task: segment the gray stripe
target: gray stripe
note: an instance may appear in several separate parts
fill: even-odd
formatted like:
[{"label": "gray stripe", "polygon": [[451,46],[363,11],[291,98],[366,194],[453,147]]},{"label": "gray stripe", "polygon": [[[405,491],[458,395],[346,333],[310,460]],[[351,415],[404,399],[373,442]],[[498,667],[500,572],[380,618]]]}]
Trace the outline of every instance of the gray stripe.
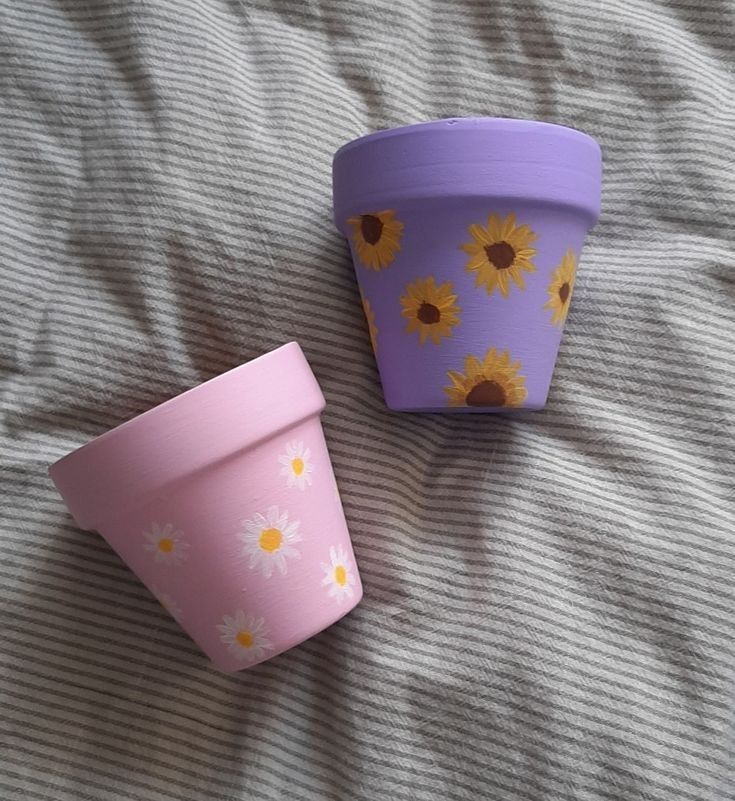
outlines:
[{"label": "gray stripe", "polygon": [[[509,63],[524,67],[530,77],[542,71],[544,65],[536,63],[539,57],[547,54],[553,55],[553,47],[547,50],[542,45],[546,43],[546,38],[540,37],[536,40],[530,35],[527,40],[529,44],[535,44],[535,59],[522,58],[514,58],[518,53],[510,54]],[[705,74],[715,82],[718,75],[717,71],[712,71],[709,64],[700,66],[698,61],[689,57],[690,53],[686,52],[680,56],[683,68],[699,74]],[[106,45],[104,51],[109,54],[120,50],[126,55],[130,50],[129,43],[123,42],[116,47],[117,38],[100,36],[99,29],[86,29],[88,33],[95,32],[97,45]],[[44,55],[69,53],[62,47],[48,49],[48,39],[43,39],[43,47],[39,48],[37,38],[19,36],[15,27],[14,45],[17,40],[33,45]],[[184,42],[196,45],[197,41],[190,33],[186,26],[177,31],[178,36],[174,38],[159,35],[159,41],[166,46]],[[230,41],[216,35],[216,28],[210,36],[211,41],[219,46],[223,55],[237,58],[239,54]],[[313,57],[313,51],[295,39],[290,42],[291,56],[301,57],[310,62],[319,62]],[[251,53],[260,57],[271,56],[276,68],[283,66],[283,62],[273,50],[272,46],[266,45],[260,50],[254,47]],[[283,34],[282,28],[261,23],[260,29],[261,35],[270,35],[275,38]],[[575,40],[578,48],[584,53],[585,37],[585,25],[579,25],[575,33]],[[160,15],[151,15],[150,25],[153,30],[160,34],[167,33],[166,26],[156,26],[152,21],[157,18],[170,24],[170,19]],[[458,56],[469,56],[471,45],[467,46],[463,39],[458,39],[456,52]],[[589,29],[590,39],[587,43],[591,49],[598,43],[598,32],[592,24]],[[237,59],[233,63],[234,68],[230,74],[223,72],[215,73],[227,81],[241,66]],[[647,82],[645,76],[636,76],[640,86],[649,86],[661,89],[661,84],[656,85],[653,81]],[[630,77],[635,75],[633,68],[626,69],[626,65],[621,65],[619,72],[620,77]],[[715,100],[716,96],[708,86],[702,88],[702,96]],[[451,76],[453,71],[453,65],[450,61],[440,77]],[[410,70],[410,62],[406,62],[403,76],[416,74]],[[640,60],[643,64],[647,61],[645,51],[641,51]],[[372,88],[367,82],[364,91],[371,92]],[[614,96],[614,91],[611,87],[608,92]],[[89,50],[90,55],[94,55],[94,50]],[[190,64],[197,63],[193,58]],[[661,25],[659,20],[653,24]],[[655,58],[649,59],[655,62]]]},{"label": "gray stripe", "polygon": [[[696,592],[690,594],[681,588],[686,587],[695,590],[699,587],[697,583],[684,579],[678,580],[677,570],[655,572],[642,568],[630,573],[630,577],[636,576],[640,587],[645,591],[641,601],[654,595],[659,585],[647,579],[650,574],[660,578],[667,577],[669,581],[676,581],[676,588],[670,591],[678,603],[684,600],[691,602],[693,611],[697,612],[702,619],[723,623],[728,617],[733,599],[732,585],[727,585],[725,576],[721,581],[726,590],[717,593],[720,597],[712,597],[708,603],[702,603]],[[529,536],[524,547],[524,553],[535,568],[546,571],[551,565],[556,566],[574,567],[585,554],[580,551],[575,558],[564,558],[562,553],[552,542]],[[468,571],[466,575],[470,581],[466,585],[459,576],[455,582],[458,588],[470,588],[474,580],[482,577],[485,560],[481,558],[482,551],[478,549],[463,548],[465,564],[481,568],[476,571]],[[614,579],[623,567],[620,559],[616,559],[613,564],[621,565],[614,570],[607,570],[605,565],[595,566],[599,576]],[[427,558],[434,558],[431,540],[424,540]],[[618,594],[620,598],[637,598],[636,593],[622,589]],[[444,554],[441,550],[436,550],[436,567],[441,568]],[[389,543],[390,550],[397,549],[401,552],[402,546],[399,541]],[[705,610],[722,611],[724,616],[709,615]],[[652,604],[669,610],[668,605],[659,601]],[[668,620],[671,613],[667,611],[660,616],[662,620]],[[413,575],[425,575],[430,578],[432,574],[424,574],[418,568]],[[407,534],[410,530],[402,522],[401,527]],[[402,555],[409,559],[409,550],[403,550]],[[551,572],[549,578],[550,586],[554,586]],[[589,544],[581,543],[589,552]],[[494,558],[503,560],[501,555]],[[557,586],[565,587],[563,583]]]},{"label": "gray stripe", "polygon": [[[528,604],[529,620],[535,620],[541,625],[528,624],[528,630],[534,633],[533,637],[544,636],[544,623],[556,627],[555,636],[559,642],[572,646],[572,651],[550,646],[550,650],[557,656],[578,661],[582,659],[599,668],[604,668],[604,662],[591,661],[577,650],[582,646],[574,627],[561,625],[554,622],[553,616],[546,615]],[[628,671],[620,665],[616,669],[624,676],[646,682],[653,687],[667,691],[673,688],[672,684],[657,682],[655,676],[645,662],[636,662],[615,651],[609,652],[597,648],[592,644],[584,642],[585,652],[602,654],[605,658],[613,657],[635,668],[635,672]],[[127,620],[148,630],[157,632],[170,640],[167,644],[174,648],[182,648],[181,634],[170,625],[157,626],[149,621],[139,620],[134,616],[126,616],[114,615],[112,620]],[[702,704],[722,708],[717,702],[702,695],[702,691],[714,689],[714,685],[704,683],[702,675],[697,675],[692,685],[698,688],[694,695]],[[67,603],[63,604],[65,609],[77,609],[82,613],[82,617],[71,616],[65,611],[63,616],[75,624],[83,625],[86,618],[85,609],[91,608]],[[478,623],[475,627],[475,631],[487,635],[496,636],[497,632],[495,627]],[[513,639],[513,643],[533,646],[534,640],[519,633]],[[464,635],[466,640],[481,645],[474,633]],[[92,595],[93,609],[98,606],[106,606],[101,599],[96,601]],[[493,618],[497,617],[497,610],[490,606],[486,610]],[[145,636],[145,631],[135,631],[132,635],[136,637]],[[25,609],[32,610],[35,606],[27,604],[18,604]],[[719,720],[712,710],[708,713],[714,720]],[[449,608],[445,601],[441,609],[446,612]],[[606,677],[607,682],[615,683],[611,675]],[[525,651],[513,651],[513,653],[528,655]],[[155,611],[154,620],[163,613]],[[97,614],[101,616],[106,614],[101,608]],[[516,608],[523,608],[523,604],[516,603]],[[382,625],[378,619],[375,625]],[[379,583],[375,589],[382,588]]]},{"label": "gray stripe", "polygon": [[[722,558],[732,561],[726,548],[712,548],[702,532],[702,541],[696,544],[696,550],[709,553],[716,557],[716,561],[706,563],[706,571],[697,571],[700,575],[722,583],[729,587],[730,566],[722,563]],[[376,496],[388,501],[392,497],[387,493],[391,485],[378,481],[371,492],[367,493],[359,489],[359,484],[349,488],[347,498],[348,508],[353,507],[362,514],[369,514],[374,507],[354,503],[354,499],[363,499],[368,502]],[[553,524],[558,518],[555,513],[537,513],[529,506],[517,505],[512,515],[500,515],[498,519],[510,525],[516,519],[521,519],[531,527],[536,519]],[[496,503],[492,496],[502,497],[506,490],[502,486],[498,489],[489,486],[483,488],[489,497],[489,504],[478,506],[463,499],[464,510],[485,514],[489,512],[492,504]],[[405,514],[403,525],[409,524],[415,512],[419,496],[412,494],[408,500],[410,505],[406,505],[398,495],[393,496],[393,503],[396,509],[402,510]],[[446,516],[446,520],[459,530],[471,534],[478,524],[472,520],[465,521],[462,517],[452,517]],[[433,539],[413,534],[426,550],[427,555],[436,551],[437,547]],[[20,478],[19,483],[23,486],[38,484],[39,488],[48,487],[48,480],[44,478],[37,482],[33,476]],[[591,501],[587,500],[587,515],[589,520],[609,527],[610,519],[603,515],[598,516],[589,513]],[[473,548],[471,544],[462,542],[454,546],[462,548],[463,553],[486,553],[486,548],[479,546]],[[442,504],[433,505],[421,503],[422,510],[428,515],[439,515],[442,509]],[[438,527],[429,519],[423,523],[422,529],[437,535],[442,534],[442,529]],[[656,538],[655,529],[651,529],[655,535],[650,538],[656,543],[654,553],[658,553],[661,546],[666,544],[665,538]],[[570,535],[570,541],[589,546],[589,538]],[[696,551],[692,550],[671,549],[672,554],[677,552],[691,558]],[[333,449],[333,456],[348,458],[350,452]],[[631,532],[638,539],[642,533],[647,533],[646,529],[639,527]],[[673,563],[668,570],[674,576],[682,571]],[[450,496],[436,493],[433,497],[437,500],[450,500]],[[366,481],[369,477],[369,473],[358,469],[356,474],[365,476]],[[692,521],[683,514],[679,519],[685,523]],[[721,570],[724,574],[721,578],[716,576],[713,571]],[[472,477],[459,475],[457,480],[464,481]],[[530,532],[527,537],[532,541],[539,540]],[[60,504],[55,500],[51,508],[58,509]],[[603,512],[607,512],[608,508],[600,504],[599,509]],[[710,542],[714,539],[710,530],[707,537]],[[696,529],[692,528],[691,533],[693,538],[697,535]],[[6,480],[13,484],[14,478],[9,476]],[[385,489],[387,494],[381,495],[379,489]],[[530,509],[530,516],[524,514],[525,509]],[[727,547],[727,540],[723,537],[722,544]],[[639,569],[645,573],[645,563]],[[395,547],[402,547],[399,540]],[[654,561],[648,557],[646,563]],[[484,564],[484,560],[479,560],[479,564]],[[511,486],[513,482],[509,481],[507,486]],[[440,548],[437,553],[442,553]]]},{"label": "gray stripe", "polygon": [[[195,798],[505,801],[628,799],[714,801],[735,798],[734,650],[735,410],[732,178],[732,2],[570,3],[459,1],[451,4],[278,0],[141,0],[133,6],[106,0],[0,0],[4,138],[0,150],[0,598],[4,643],[0,680],[3,709],[0,793],[10,798],[112,801]],[[547,411],[510,418],[391,415],[383,405],[346,244],[332,227],[329,191],[331,154],[340,143],[372,129],[438,116],[485,113],[542,118],[584,128],[599,138],[607,161],[602,219],[589,241]],[[47,464],[106,428],[290,338],[301,340],[328,399],[324,424],[365,584],[364,604],[338,625],[270,663],[235,677],[217,674],[99,536],[77,533],[44,471]]]},{"label": "gray stripe", "polygon": [[[568,637],[564,632],[565,627],[558,626],[554,636],[561,642],[568,642],[573,647],[569,650],[554,650],[555,654],[568,659],[570,658],[577,662],[581,659],[588,661],[579,651],[579,649],[598,651],[594,647],[590,649],[586,644],[573,639],[574,635],[573,631],[567,629]],[[180,636],[169,640],[165,640],[157,639],[156,644],[153,648],[147,647],[141,650],[141,654],[145,654],[155,660],[157,647],[159,649],[164,645],[164,650],[168,651],[170,644],[171,651],[170,658],[177,658],[177,649],[190,653],[194,657],[190,664],[197,664],[196,652],[190,649],[184,648]],[[108,657],[115,654],[114,649],[117,644],[117,639],[113,640],[105,638],[103,643],[105,648],[96,647],[100,637],[94,632],[89,635],[88,641],[85,641],[85,649],[91,654],[96,653],[103,657]],[[713,685],[699,687],[702,682],[702,677],[698,674],[696,678],[696,683],[698,687],[696,694],[700,704],[707,703],[707,699],[703,694],[704,690],[713,691]],[[474,630],[492,638],[497,639],[498,634],[496,626],[486,626],[478,623]],[[632,674],[624,670],[620,671],[623,675],[629,675],[637,681],[642,681],[646,673],[652,669],[643,663],[638,669],[637,674]],[[513,643],[518,642],[530,646],[531,652],[518,651],[519,655],[530,656],[533,652],[533,640],[523,637],[519,637],[510,644],[510,648],[513,653]],[[82,618],[71,617],[64,612],[64,619],[68,619],[75,625],[79,625],[79,630],[76,636],[86,636],[82,621]],[[463,639],[478,646],[478,650],[482,643],[474,634],[464,633]],[[529,623],[529,631],[533,631],[536,638],[544,636],[544,628]],[[135,627],[127,627],[131,630],[130,639],[133,643],[138,638],[145,637],[145,632],[135,631]],[[531,606],[529,609],[529,619],[536,618],[542,623],[544,619],[541,615],[537,614],[535,609]],[[651,680],[646,677],[646,681],[653,687],[658,687],[662,689],[667,689],[666,686]],[[616,658],[620,660],[620,655],[614,653],[602,654],[607,658]],[[23,621],[28,621],[29,617],[23,613],[15,612]],[[44,639],[48,639],[51,643],[57,639],[52,635],[44,635]],[[412,646],[412,652],[421,650]],[[593,662],[589,663],[596,666],[601,663]],[[708,671],[706,675],[716,675]],[[711,720],[716,721],[716,716],[713,716]],[[621,660],[627,663],[631,660]],[[575,687],[574,681],[570,686]],[[110,651],[109,648],[113,648],[112,654]],[[171,631],[172,638],[175,633]],[[669,684],[668,691],[672,689]],[[521,608],[517,603],[516,608]],[[447,630],[452,629],[449,626]],[[690,663],[689,668],[693,666]],[[419,656],[418,652],[415,656]],[[120,657],[124,659],[124,655]]]},{"label": "gray stripe", "polygon": [[[705,751],[709,750],[709,742],[711,737],[711,733],[703,735],[702,739],[697,738]],[[602,718],[594,715],[585,714],[586,710],[582,710],[581,715],[582,719],[598,722],[602,722]],[[670,734],[676,740],[676,725],[674,728],[665,727],[661,730],[663,735]],[[693,756],[697,755],[684,745],[679,744],[678,749],[679,747],[680,752],[685,754],[692,753]],[[671,739],[661,740],[660,737],[653,736],[651,739],[655,742],[659,742],[663,744],[671,741]],[[632,719],[635,722],[645,722],[646,718],[635,714]],[[418,649],[414,647],[411,649],[416,656],[420,656],[422,649]],[[511,670],[516,670],[518,664],[510,663]],[[671,715],[671,720],[676,724],[678,719],[675,715]],[[620,723],[618,724],[622,730],[627,731],[626,726]],[[601,706],[599,708],[604,712],[605,710],[609,711],[609,707]],[[370,717],[369,712],[365,711],[362,713],[369,717]],[[410,718],[410,712],[404,712],[404,716],[406,715]],[[708,727],[702,724],[702,728],[706,731]],[[592,704],[593,708],[597,708],[599,704]],[[400,696],[396,696],[395,700],[399,702]],[[103,654],[110,655],[104,649]],[[584,731],[585,727],[581,727],[580,731]],[[579,713],[581,710],[574,710]],[[109,660],[105,660],[105,665]],[[288,706],[284,708],[288,711]],[[573,711],[570,707],[569,712]],[[120,658],[125,659],[122,655]],[[644,744],[641,746],[645,749]],[[166,697],[165,693],[162,697]],[[564,736],[562,735],[554,735],[557,736]],[[616,696],[610,696],[613,698]],[[176,671],[174,671],[175,676]]]},{"label": "gray stripe", "polygon": [[[629,691],[629,686],[615,681],[616,672],[606,671],[604,661],[589,660],[586,653],[599,653],[609,659],[612,654],[617,660],[616,671],[622,676],[644,682],[654,690],[671,692],[676,684],[657,682],[655,676],[643,662],[636,663],[625,658],[625,654],[605,652],[588,643],[584,644],[585,651],[580,651],[581,644],[574,638],[575,630],[557,624],[555,636],[556,645],[548,647],[553,654],[563,659],[572,659],[577,662],[584,661],[600,675],[610,685]],[[728,720],[716,714],[715,709],[728,709],[706,697],[704,691],[713,689],[713,685],[707,686],[698,675],[694,684],[698,689],[696,693],[686,694],[688,698],[697,699],[702,709],[706,708],[710,722],[724,723]],[[141,605],[139,596],[136,605],[124,606],[126,612],[132,613],[124,618],[118,615],[115,619],[133,621],[146,628],[170,636],[173,646],[181,645],[181,634],[172,631],[172,626],[157,626],[145,620],[138,620],[134,612]],[[530,655],[533,650],[516,648],[518,644],[531,647],[536,641],[519,633],[507,649],[515,656],[525,657]],[[553,618],[533,610],[535,619],[542,625],[537,627],[529,623],[528,628],[535,638],[544,634],[543,623],[554,623]],[[106,614],[105,607],[115,607],[114,599],[105,602],[104,597],[97,598],[92,594],[89,598],[93,605],[92,609],[100,607],[99,616]],[[637,693],[654,700],[660,698],[660,693],[649,691],[641,686],[636,689]],[[494,634],[492,627],[477,625],[476,631],[486,634]],[[519,668],[522,663],[510,662],[497,656],[495,660]],[[84,614],[90,607],[73,606],[67,602],[66,608],[78,609]],[[559,648],[558,642],[572,645],[572,650]],[[632,665],[636,671],[625,670],[623,663]],[[681,717],[678,711],[672,717],[677,720]],[[71,619],[83,623],[84,617]],[[569,679],[571,686],[577,687],[577,683]],[[473,635],[470,640],[477,643],[477,638]],[[154,617],[164,613],[156,611]],[[31,605],[23,608],[32,609]],[[381,625],[378,620],[374,625]]]},{"label": "gray stripe", "polygon": [[[107,571],[92,570],[89,565],[94,564],[106,565],[110,563],[100,560],[94,560],[85,555],[83,570],[80,566],[79,571],[89,580],[96,576],[101,578],[103,583],[96,587],[97,592],[104,590],[105,583],[115,576],[120,576],[124,583],[130,586],[130,579],[128,574],[120,567],[120,563],[116,561],[114,565],[115,573],[111,574]],[[375,544],[371,550],[364,558],[387,568],[390,562],[385,559],[375,557],[384,555],[388,557],[392,555],[394,546],[392,543],[385,547]],[[61,571],[58,578],[62,580],[64,576],[74,565],[74,561],[52,558],[51,553],[67,554],[59,549],[47,549],[49,565],[59,567]],[[414,581],[418,578],[426,578],[429,586],[431,582],[432,573],[414,570],[408,585],[424,591],[428,587]],[[482,562],[470,556],[473,552],[468,550],[465,555],[466,564],[481,566]],[[469,590],[475,586],[473,581],[464,584],[458,578],[455,585],[459,589]],[[473,571],[470,575],[474,578],[482,578],[482,571]],[[529,548],[533,552],[545,557],[544,552],[537,548]],[[683,595],[684,599],[696,601],[696,596]],[[565,564],[570,567],[573,563],[562,561],[558,564]],[[137,600],[138,596],[135,592],[130,597]],[[723,609],[727,608],[724,603],[718,606]],[[719,618],[720,624],[728,618]],[[449,598],[453,594],[441,593]],[[74,545],[78,550],[79,544],[74,541]],[[442,562],[437,561],[437,568]],[[718,617],[712,620],[717,621]]]},{"label": "gray stripe", "polygon": [[[490,742],[495,750],[498,747],[502,748],[502,742],[494,740],[491,738],[486,738],[486,742]],[[646,762],[633,757],[632,764],[641,765],[645,767]],[[267,721],[258,721],[258,725],[266,728],[270,730]],[[563,740],[569,740],[569,742],[574,743],[576,738],[569,738],[562,735],[561,736]],[[298,727],[301,732],[306,734],[309,730],[308,727]],[[289,708],[286,704],[281,707],[284,711],[288,712]],[[369,712],[363,710],[363,712],[367,717],[371,717]],[[555,733],[551,734],[558,739],[559,735]],[[681,762],[681,766],[686,766],[686,763]],[[461,729],[456,733],[461,734]],[[272,706],[269,714],[272,714]],[[378,760],[378,762],[382,762],[384,760]],[[535,731],[539,731],[538,727]],[[397,743],[393,743],[394,747]],[[290,700],[296,700],[295,698]],[[277,729],[273,730],[277,732]]]},{"label": "gray stripe", "polygon": [[[366,494],[355,488],[350,488],[347,500],[352,506],[355,498],[363,498],[368,502],[376,493]],[[471,521],[465,522],[460,518],[452,519],[452,524],[461,530],[465,529],[469,535],[476,524]],[[419,540],[427,550],[427,554],[433,552],[436,548],[431,539],[419,537]],[[707,571],[700,574],[704,577],[711,575],[713,580],[718,581],[717,577],[712,575],[712,571],[718,569],[720,563],[716,562],[709,565]],[[462,542],[461,546],[464,553],[484,553],[484,548],[473,548],[469,545]],[[710,548],[706,549],[720,560],[724,557],[727,558],[727,550]],[[726,586],[731,586],[728,580],[730,568],[726,565],[722,565],[723,577],[719,581],[727,582]],[[422,528],[438,534],[442,531],[428,520]],[[398,502],[398,507],[406,513],[406,521],[411,519],[411,507]],[[485,513],[489,510],[487,506],[476,507],[472,504],[465,506],[468,510]],[[430,514],[438,514],[441,510],[441,506],[426,506],[425,511]],[[511,523],[513,519],[518,517],[518,513],[524,510],[517,507],[513,517],[500,517],[504,522]],[[21,485],[26,486],[36,484],[35,478],[22,478]],[[571,540],[576,541],[583,545],[588,544],[587,538],[571,536]],[[369,515],[371,507],[358,505],[355,508]],[[554,515],[542,515],[540,519],[553,523],[555,519]],[[523,520],[532,526],[534,518],[522,515]],[[48,485],[47,479],[42,479],[37,485],[42,488]],[[674,576],[681,571],[672,565],[670,571]],[[604,523],[605,517],[593,517],[591,519]],[[704,541],[697,546],[701,550],[705,550]],[[531,533],[529,534],[531,541],[538,541]],[[487,488],[487,493],[496,494],[491,488]],[[58,508],[58,501],[55,501],[52,508]],[[694,552],[690,550],[687,554],[690,558]],[[13,482],[13,477],[8,477],[8,482]],[[376,489],[386,485],[376,484]],[[640,529],[635,535],[640,537]],[[501,496],[503,492],[498,492],[497,496]],[[401,547],[400,541],[395,547]],[[641,566],[641,570],[645,571],[645,566]],[[439,500],[445,496],[438,495]],[[335,452],[335,456],[339,456],[339,452]],[[686,522],[686,516],[681,519]],[[726,545],[726,539],[722,543]],[[483,564],[482,559],[479,564]]]},{"label": "gray stripe", "polygon": [[[548,624],[556,626],[556,636],[558,640],[574,646],[578,645],[576,638],[578,629],[573,625],[566,626],[551,615],[545,615],[543,609],[533,609],[533,615],[542,624]],[[585,642],[585,648],[591,653],[598,653],[606,658],[612,655],[618,659],[622,659],[636,668],[636,675],[642,676],[647,669],[645,662],[638,662],[615,650],[609,652],[602,648],[597,648],[593,643]],[[79,578],[86,578],[90,587],[95,589],[98,594],[103,594],[107,583],[110,579],[98,572],[92,572],[85,570],[84,575]],[[703,688],[713,689],[715,685],[711,684],[707,685],[702,679],[706,676],[718,676],[705,666],[699,669],[696,676],[691,679],[693,687],[701,684]],[[450,605],[444,600],[442,608],[464,612],[468,612],[468,607],[460,604]],[[131,592],[116,590],[116,595],[120,597],[129,597],[135,601],[136,596],[131,587]],[[529,631],[535,632],[535,636],[543,634],[543,628],[537,628],[529,620],[528,627]],[[572,611],[567,613],[565,617],[569,617],[571,621],[583,621],[585,617],[577,615]],[[493,631],[478,622],[473,629],[489,633]],[[502,607],[495,608],[490,604],[488,610],[494,619]],[[426,588],[419,583],[412,582],[409,588],[422,591]],[[521,634],[514,634],[514,641],[521,642],[527,642],[526,638]],[[98,575],[103,579],[103,583],[98,584],[91,579],[93,575]],[[666,685],[658,685],[649,674],[646,680],[654,686],[662,687]],[[660,675],[668,675],[665,666]],[[382,588],[383,583],[376,583],[376,589]],[[573,653],[559,653],[569,658]],[[621,674],[626,675],[633,675],[622,669]],[[366,563],[371,566],[375,560],[371,560]],[[445,593],[442,598],[452,597]],[[574,654],[575,659],[579,658],[579,654]],[[686,668],[686,662],[681,665]],[[129,580],[125,585],[130,586]],[[680,664],[677,660],[673,664]],[[507,606],[508,599],[504,602]]]}]

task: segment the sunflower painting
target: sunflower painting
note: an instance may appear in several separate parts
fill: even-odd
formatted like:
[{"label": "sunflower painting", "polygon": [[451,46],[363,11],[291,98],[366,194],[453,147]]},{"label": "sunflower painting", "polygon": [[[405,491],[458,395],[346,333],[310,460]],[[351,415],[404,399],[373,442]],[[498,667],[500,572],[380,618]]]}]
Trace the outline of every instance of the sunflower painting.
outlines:
[{"label": "sunflower painting", "polygon": [[468,230],[474,241],[460,246],[470,257],[466,264],[467,271],[475,273],[475,286],[484,286],[490,296],[498,288],[503,297],[508,297],[512,281],[520,290],[525,288],[523,272],[534,273],[536,268],[531,260],[537,251],[530,246],[538,237],[527,224],[517,226],[515,215],[511,213],[503,220],[497,215],[489,215],[487,227],[477,224],[470,225]]},{"label": "sunflower painting", "polygon": [[422,346],[429,337],[434,344],[439,344],[442,338],[451,336],[453,327],[459,323],[460,307],[456,305],[457,295],[452,293],[452,285],[449,281],[437,286],[433,277],[419,279],[406,286],[405,293],[401,298],[402,315],[408,319],[407,333],[418,332]]},{"label": "sunflower painting", "polygon": [[453,385],[443,388],[449,398],[448,404],[452,407],[464,406],[473,407],[511,408],[520,407],[528,395],[525,386],[525,377],[518,374],[521,368],[520,362],[511,362],[508,351],[499,352],[494,348],[490,348],[482,360],[472,355],[466,357],[464,374],[453,371],[446,373]]},{"label": "sunflower painting", "polygon": [[386,210],[379,212],[365,214],[349,218],[347,222],[352,228],[352,241],[359,260],[368,269],[379,271],[385,268],[391,264],[400,248],[400,241],[403,230],[403,223],[395,218],[395,210]]},{"label": "sunflower painting", "polygon": [[552,324],[562,326],[566,320],[576,277],[576,261],[574,251],[569,248],[554,272],[548,290],[549,299],[543,307],[552,311]]},{"label": "sunflower painting", "polygon": [[377,340],[379,331],[375,322],[375,314],[368,299],[361,292],[361,298],[363,310],[366,318],[371,345],[374,353],[377,354],[378,342]]}]

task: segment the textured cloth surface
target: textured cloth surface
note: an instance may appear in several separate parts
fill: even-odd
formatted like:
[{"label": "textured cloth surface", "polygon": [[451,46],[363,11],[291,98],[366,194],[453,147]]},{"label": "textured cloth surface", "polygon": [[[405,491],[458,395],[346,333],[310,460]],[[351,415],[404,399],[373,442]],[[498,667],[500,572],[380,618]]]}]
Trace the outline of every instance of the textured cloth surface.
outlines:
[{"label": "textured cloth surface", "polygon": [[[733,233],[733,4],[719,0],[385,2],[188,0],[0,0],[1,487],[0,797],[13,800],[176,801],[183,799],[627,799],[711,801],[734,798],[735,656],[733,391],[735,331]],[[548,409],[516,418],[397,415],[385,410],[346,246],[331,224],[330,161],[336,146],[372,129],[443,116],[488,114],[546,119],[583,128],[602,142],[606,165],[603,217],[587,244]],[[293,338],[300,341],[328,398],[325,424],[367,594],[356,612],[305,645],[235,677],[218,674],[99,537],[76,530],[45,473],[47,464],[89,438],[180,391]]]}]

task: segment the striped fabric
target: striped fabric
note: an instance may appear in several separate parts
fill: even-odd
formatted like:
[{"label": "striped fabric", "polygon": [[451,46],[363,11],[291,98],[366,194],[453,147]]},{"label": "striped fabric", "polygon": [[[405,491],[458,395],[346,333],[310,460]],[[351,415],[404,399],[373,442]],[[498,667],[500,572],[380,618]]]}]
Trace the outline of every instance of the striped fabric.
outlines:
[{"label": "striped fabric", "polygon": [[[733,135],[733,3],[728,0],[413,1],[311,0],[0,0],[0,251],[2,440],[0,446],[0,798],[12,801],[105,801],[409,799],[717,801],[735,798],[734,380]],[[391,414],[384,407],[348,254],[330,219],[330,159],[338,145],[372,129],[443,116],[484,114],[541,118],[583,128],[602,141],[606,163],[603,217],[588,243],[548,409],[516,418]],[[156,403],[290,339],[300,341],[328,398],[324,420],[366,589],[365,602],[348,618],[304,645],[247,673],[219,675],[98,536],[76,530],[46,476],[47,465],[70,449]]]}]

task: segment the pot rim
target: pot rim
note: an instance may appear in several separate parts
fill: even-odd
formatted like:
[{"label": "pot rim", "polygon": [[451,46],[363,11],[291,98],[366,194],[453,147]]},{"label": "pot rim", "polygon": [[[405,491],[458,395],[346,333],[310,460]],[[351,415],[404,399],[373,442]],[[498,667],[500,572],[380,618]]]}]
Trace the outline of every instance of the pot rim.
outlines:
[{"label": "pot rim", "polygon": [[502,199],[511,203],[530,202],[568,207],[586,216],[591,227],[599,216],[602,174],[602,157],[599,145],[592,137],[574,128],[541,121],[486,117],[469,117],[429,121],[375,132],[346,143],[335,154],[333,161],[334,222],[343,234],[349,235],[348,219],[365,214],[371,214],[426,198],[450,198],[454,196]]},{"label": "pot rim", "polygon": [[140,414],[93,439],[55,462],[49,469],[49,474],[78,524],[82,529],[98,529],[101,521],[119,509],[139,504],[142,498],[237,451],[244,450],[309,417],[320,413],[325,405],[324,397],[298,343],[290,342],[190,389]]}]

